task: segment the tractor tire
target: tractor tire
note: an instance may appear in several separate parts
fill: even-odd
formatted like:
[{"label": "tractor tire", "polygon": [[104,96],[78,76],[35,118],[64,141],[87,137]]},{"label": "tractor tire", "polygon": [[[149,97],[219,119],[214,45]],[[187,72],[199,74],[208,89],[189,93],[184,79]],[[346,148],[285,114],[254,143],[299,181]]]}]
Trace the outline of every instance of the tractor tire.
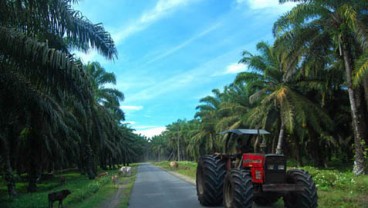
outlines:
[{"label": "tractor tire", "polygon": [[249,173],[238,169],[234,169],[227,173],[227,174],[225,178],[224,191],[224,207],[227,208],[251,208],[253,204],[253,186],[252,179]]},{"label": "tractor tire", "polygon": [[286,179],[287,183],[303,185],[305,189],[303,192],[291,192],[284,196],[284,203],[286,208],[296,208],[294,207],[303,208],[314,208],[318,207],[318,203],[317,190],[314,181],[313,181],[311,176],[306,171],[302,170],[289,170],[286,175]]},{"label": "tractor tire", "polygon": [[275,194],[269,193],[265,193],[260,196],[254,197],[253,196],[253,200],[257,205],[264,206],[269,206],[273,204],[280,199],[280,196]]},{"label": "tractor tire", "polygon": [[223,200],[223,185],[226,172],[226,162],[217,157],[213,156],[205,156],[201,157],[198,163],[196,174],[196,187],[198,199],[201,205],[206,206],[217,206],[222,204]]}]

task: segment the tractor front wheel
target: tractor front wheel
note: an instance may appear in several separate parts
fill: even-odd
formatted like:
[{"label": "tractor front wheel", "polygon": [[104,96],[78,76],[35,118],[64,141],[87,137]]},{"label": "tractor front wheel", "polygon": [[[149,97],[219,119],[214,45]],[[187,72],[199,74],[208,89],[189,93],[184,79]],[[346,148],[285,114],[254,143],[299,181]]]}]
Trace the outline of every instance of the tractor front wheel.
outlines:
[{"label": "tractor front wheel", "polygon": [[251,177],[249,173],[238,169],[234,169],[227,173],[227,174],[225,178],[224,191],[224,206],[227,208],[251,208],[253,203],[253,186]]},{"label": "tractor front wheel", "polygon": [[203,206],[217,206],[222,204],[223,200],[223,187],[224,179],[226,172],[226,165],[225,161],[215,156],[205,156],[201,157],[198,163],[196,175],[196,186],[198,199]]},{"label": "tractor front wheel", "polygon": [[312,178],[306,171],[300,170],[290,170],[287,172],[286,179],[287,183],[294,184],[296,184],[304,186],[304,191],[302,192],[291,192],[284,196],[284,203],[286,208],[292,208],[296,207],[301,208],[315,208],[318,206],[318,202],[317,191],[315,184],[312,179]]}]

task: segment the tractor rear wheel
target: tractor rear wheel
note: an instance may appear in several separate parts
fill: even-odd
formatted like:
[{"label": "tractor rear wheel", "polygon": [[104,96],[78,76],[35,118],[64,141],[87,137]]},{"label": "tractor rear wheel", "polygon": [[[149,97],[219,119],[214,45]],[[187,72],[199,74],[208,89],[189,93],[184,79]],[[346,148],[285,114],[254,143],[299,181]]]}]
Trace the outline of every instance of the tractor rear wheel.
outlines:
[{"label": "tractor rear wheel", "polygon": [[299,208],[315,208],[318,206],[318,202],[317,191],[315,184],[312,179],[312,178],[306,171],[302,170],[289,170],[286,175],[286,179],[287,183],[303,185],[304,187],[304,191],[302,192],[291,192],[284,196],[284,201],[285,207],[290,208],[298,207]]},{"label": "tractor rear wheel", "polygon": [[251,177],[249,173],[238,169],[234,169],[227,173],[227,174],[225,178],[224,191],[224,204],[225,208],[251,208],[253,204],[253,186]]},{"label": "tractor rear wheel", "polygon": [[217,206],[222,204],[223,200],[223,187],[224,179],[226,172],[226,162],[215,156],[205,156],[201,157],[198,163],[196,175],[196,186],[198,199],[203,206]]}]

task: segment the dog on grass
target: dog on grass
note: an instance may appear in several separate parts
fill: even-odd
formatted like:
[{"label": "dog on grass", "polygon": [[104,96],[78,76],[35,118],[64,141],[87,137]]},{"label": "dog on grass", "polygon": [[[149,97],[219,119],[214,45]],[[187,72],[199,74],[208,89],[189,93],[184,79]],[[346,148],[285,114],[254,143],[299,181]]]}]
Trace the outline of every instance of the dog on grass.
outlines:
[{"label": "dog on grass", "polygon": [[59,201],[59,203],[58,208],[63,207],[62,203],[65,198],[70,194],[72,193],[68,190],[64,190],[57,192],[53,192],[48,194],[49,208],[53,208],[53,204],[55,201]]}]

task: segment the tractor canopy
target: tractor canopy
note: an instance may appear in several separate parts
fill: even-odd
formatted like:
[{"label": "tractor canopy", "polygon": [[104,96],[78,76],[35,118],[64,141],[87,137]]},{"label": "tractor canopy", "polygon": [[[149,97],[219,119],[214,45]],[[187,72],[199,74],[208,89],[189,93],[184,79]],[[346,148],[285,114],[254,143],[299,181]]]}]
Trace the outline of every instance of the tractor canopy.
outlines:
[{"label": "tractor canopy", "polygon": [[[263,129],[230,129],[232,130],[227,130],[220,133],[221,134],[225,135],[225,153],[229,153],[229,151],[239,148],[249,149],[252,145],[250,144],[252,138],[255,138],[261,135],[266,135],[270,134],[269,132]],[[238,141],[236,142],[229,142],[231,141]],[[235,146],[237,143],[237,147]],[[249,150],[246,151],[249,152]]]},{"label": "tractor canopy", "polygon": [[265,134],[271,134],[267,131],[262,129],[233,129],[231,130],[227,130],[220,133],[221,134],[231,133],[234,134],[239,135],[248,134],[252,135]]}]

